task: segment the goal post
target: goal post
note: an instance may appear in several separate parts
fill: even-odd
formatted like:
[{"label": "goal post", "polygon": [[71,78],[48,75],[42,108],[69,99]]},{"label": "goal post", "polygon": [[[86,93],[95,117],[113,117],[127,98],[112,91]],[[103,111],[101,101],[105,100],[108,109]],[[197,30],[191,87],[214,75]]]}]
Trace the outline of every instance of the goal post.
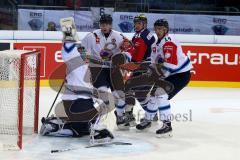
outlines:
[{"label": "goal post", "polygon": [[38,125],[39,103],[40,64],[40,53],[37,51],[15,50],[6,50],[4,51],[0,51],[0,143],[3,149],[22,149],[24,136],[30,135],[38,132]]}]

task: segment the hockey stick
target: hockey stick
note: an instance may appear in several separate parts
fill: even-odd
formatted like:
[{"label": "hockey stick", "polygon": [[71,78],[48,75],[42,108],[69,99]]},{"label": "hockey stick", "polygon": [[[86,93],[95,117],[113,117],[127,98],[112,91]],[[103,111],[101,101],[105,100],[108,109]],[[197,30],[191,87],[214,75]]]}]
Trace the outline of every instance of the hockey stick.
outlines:
[{"label": "hockey stick", "polygon": [[140,63],[128,62],[130,63],[125,63],[120,65],[119,67],[124,70],[130,71],[134,71],[140,68]]},{"label": "hockey stick", "polygon": [[[104,61],[94,56],[85,55],[81,55],[81,56],[83,60],[87,60],[88,58],[89,63],[95,64],[97,67],[97,65],[102,66],[104,66],[102,65],[109,67],[107,68],[112,68],[112,62],[110,61]],[[140,67],[141,63],[133,62],[130,62],[126,63],[119,65],[120,68],[124,70],[132,71],[136,70]]]},{"label": "hockey stick", "polygon": [[[101,147],[114,144],[115,145],[132,145],[132,143],[124,142],[112,142],[108,143],[104,143],[93,145],[86,146],[85,148],[100,147]],[[51,150],[51,153],[59,153],[68,151],[80,149],[81,148],[70,148],[66,149],[61,149]]]},{"label": "hockey stick", "polygon": [[85,148],[99,147],[104,146],[113,145],[111,144],[116,145],[132,145],[132,143],[124,142],[117,142],[119,141],[115,142],[103,143],[92,145],[86,146]]},{"label": "hockey stick", "polygon": [[47,113],[47,118],[48,118],[52,110],[53,106],[54,106],[57,99],[65,83],[65,79],[64,79],[58,92],[52,104],[50,109],[49,110],[48,115]]},{"label": "hockey stick", "polygon": [[63,149],[51,150],[51,153],[57,153],[69,151],[74,150],[80,149],[78,148],[70,148],[68,149]]},{"label": "hockey stick", "polygon": [[[149,67],[148,61],[144,61],[146,62],[127,62],[123,64],[119,65],[120,69],[126,70],[129,71],[143,70],[144,71],[148,69]],[[88,60],[89,62],[90,63],[96,66],[97,67],[99,67],[104,66],[108,68],[112,68],[112,62],[110,61],[104,61],[94,56],[88,55],[81,55],[81,57],[84,61]]]}]

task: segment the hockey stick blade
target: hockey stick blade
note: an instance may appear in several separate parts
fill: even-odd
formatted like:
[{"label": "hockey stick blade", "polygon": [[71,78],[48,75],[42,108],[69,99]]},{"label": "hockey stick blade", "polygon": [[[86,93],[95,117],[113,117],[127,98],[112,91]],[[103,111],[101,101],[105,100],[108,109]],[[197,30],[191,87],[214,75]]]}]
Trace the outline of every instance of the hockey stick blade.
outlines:
[{"label": "hockey stick blade", "polygon": [[140,65],[140,64],[129,62],[130,63],[125,63],[120,65],[120,68],[124,70],[130,71],[134,71],[138,69],[139,69]]},{"label": "hockey stick blade", "polygon": [[77,150],[79,148],[71,148],[67,149],[61,149],[51,150],[51,153],[59,153],[73,150]]},{"label": "hockey stick blade", "polygon": [[[124,142],[112,142],[108,143],[104,143],[93,145],[86,146],[85,148],[100,147],[106,146],[109,145],[114,145],[112,144],[117,145],[132,145],[132,143]],[[58,153],[70,151],[79,149],[81,148],[70,148],[66,149],[59,149],[51,150],[51,153]]]},{"label": "hockey stick blade", "polygon": [[92,145],[86,146],[85,148],[99,147],[111,145],[132,145],[132,143],[124,142],[112,142],[108,143],[103,143]]}]

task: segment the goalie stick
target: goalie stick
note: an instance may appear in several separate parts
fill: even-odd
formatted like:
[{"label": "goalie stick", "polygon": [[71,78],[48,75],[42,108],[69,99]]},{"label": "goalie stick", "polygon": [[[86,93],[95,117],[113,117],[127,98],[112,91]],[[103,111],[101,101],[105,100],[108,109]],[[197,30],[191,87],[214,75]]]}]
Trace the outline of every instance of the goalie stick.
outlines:
[{"label": "goalie stick", "polygon": [[[89,62],[92,63],[96,65],[101,65],[108,66],[110,69],[112,66],[112,62],[110,61],[103,61],[99,59],[95,58],[97,57],[86,55],[81,55],[82,59],[87,60],[87,59],[91,61]],[[131,62],[127,62],[129,63],[126,63],[119,65],[120,68],[125,70],[132,71],[139,69],[141,64],[143,63]]]},{"label": "goalie stick", "polygon": [[116,145],[132,145],[132,143],[125,142],[121,142],[115,141],[116,142],[102,143],[97,144],[86,146],[85,148],[99,147],[104,146],[113,145],[111,144]]},{"label": "goalie stick", "polygon": [[54,106],[57,99],[65,83],[65,79],[64,79],[58,92],[50,108],[48,112],[47,117],[48,118],[52,110],[53,106]]},{"label": "goalie stick", "polygon": [[[132,145],[132,143],[124,142],[111,142],[107,143],[102,143],[93,145],[89,145],[84,148],[101,147],[102,147],[110,145]],[[65,152],[73,150],[77,150],[81,148],[69,148],[67,149],[59,149],[51,150],[51,153],[58,153]]]}]

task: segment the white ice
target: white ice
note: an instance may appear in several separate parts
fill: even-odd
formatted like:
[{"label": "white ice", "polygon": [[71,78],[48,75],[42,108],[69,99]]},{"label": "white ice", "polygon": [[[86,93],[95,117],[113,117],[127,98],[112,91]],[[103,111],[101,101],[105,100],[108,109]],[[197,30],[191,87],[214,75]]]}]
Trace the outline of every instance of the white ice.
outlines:
[{"label": "white ice", "polygon": [[[177,95],[171,102],[172,111],[176,117],[173,123],[173,137],[160,139],[155,137],[155,130],[160,126],[155,123],[149,131],[143,132],[137,132],[134,128],[129,131],[116,131],[115,118],[111,113],[107,118],[106,123],[114,132],[117,141],[131,142],[132,146],[123,146],[111,145],[106,147],[88,148],[84,148],[88,143],[88,137],[80,138],[61,138],[36,136],[25,141],[23,150],[19,151],[0,151],[0,160],[62,160],[101,159],[106,160],[111,159],[115,160],[120,159],[143,160],[174,160],[178,159],[191,160],[237,160],[240,156],[240,89],[206,88],[185,88],[182,92]],[[56,92],[49,88],[43,87],[40,92],[40,118],[46,115],[54,99]],[[72,148],[76,149],[60,153],[49,153],[53,149],[70,149]],[[138,111],[141,107],[137,106],[134,111],[137,115],[143,113]],[[186,119],[180,119],[182,115],[185,115]],[[182,121],[187,119],[187,121]]]}]

